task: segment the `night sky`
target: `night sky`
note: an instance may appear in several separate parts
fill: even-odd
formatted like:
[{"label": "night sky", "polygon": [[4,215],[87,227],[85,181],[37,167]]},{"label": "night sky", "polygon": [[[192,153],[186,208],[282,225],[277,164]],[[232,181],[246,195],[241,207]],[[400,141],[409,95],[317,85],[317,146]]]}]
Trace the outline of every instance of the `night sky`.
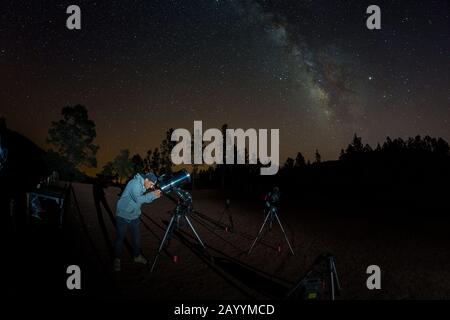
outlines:
[{"label": "night sky", "polygon": [[[316,147],[325,159],[336,159],[355,133],[372,145],[388,136],[401,137],[430,134],[450,140],[450,1],[310,0],[281,1],[181,0],[147,1],[66,1],[2,1],[0,17],[0,114],[6,117],[8,127],[21,133],[44,148],[50,122],[60,118],[61,107],[83,103],[96,123],[99,167],[123,149],[144,155],[147,150],[158,146],[168,128],[193,128],[193,120],[203,120],[204,129],[228,124],[230,128],[280,128],[280,161],[301,151],[312,160]],[[382,30],[369,31],[366,27],[366,8],[371,4],[380,5],[382,12]],[[72,4],[81,6],[82,30],[72,32],[66,28],[66,7]]]}]

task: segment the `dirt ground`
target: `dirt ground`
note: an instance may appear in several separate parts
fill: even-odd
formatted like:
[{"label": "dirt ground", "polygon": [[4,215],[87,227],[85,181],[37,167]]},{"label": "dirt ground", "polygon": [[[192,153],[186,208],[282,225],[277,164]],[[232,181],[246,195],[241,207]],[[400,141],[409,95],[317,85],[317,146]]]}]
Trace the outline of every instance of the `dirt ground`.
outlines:
[{"label": "dirt ground", "polygon": [[[75,196],[66,214],[66,225],[78,231],[82,237],[81,253],[89,259],[88,281],[86,286],[94,296],[125,298],[168,299],[282,299],[285,295],[310,267],[317,256],[327,251],[336,257],[336,265],[342,288],[339,299],[450,299],[450,244],[449,233],[450,221],[442,218],[427,218],[426,212],[420,218],[392,219],[385,215],[378,217],[377,212],[363,212],[359,215],[342,216],[331,212],[314,212],[310,209],[280,207],[279,215],[296,254],[292,255],[277,224],[266,233],[249,256],[247,252],[264,220],[261,204],[231,200],[230,212],[235,226],[232,232],[225,227],[229,224],[228,215],[224,214],[225,200],[219,191],[192,191],[195,212],[189,217],[206,246],[206,251],[201,250],[191,230],[186,226],[176,233],[159,258],[155,271],[151,274],[146,266],[133,264],[130,250],[127,246],[122,260],[122,271],[116,274],[112,270],[112,242],[115,236],[114,215],[119,189],[111,187],[104,190],[105,198],[93,197],[93,185],[74,184]],[[143,252],[148,259],[152,260],[170,218],[174,204],[168,199],[163,198],[142,207],[141,228]],[[366,286],[366,268],[370,265],[378,265],[381,269],[381,290],[368,290]]]}]

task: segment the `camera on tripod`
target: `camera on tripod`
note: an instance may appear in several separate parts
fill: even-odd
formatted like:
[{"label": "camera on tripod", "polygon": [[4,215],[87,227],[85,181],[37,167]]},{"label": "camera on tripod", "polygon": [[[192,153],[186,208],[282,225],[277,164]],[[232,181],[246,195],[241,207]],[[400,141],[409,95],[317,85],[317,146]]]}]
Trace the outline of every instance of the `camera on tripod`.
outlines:
[{"label": "camera on tripod", "polygon": [[280,196],[281,196],[279,188],[275,186],[265,197],[265,202],[266,208],[269,208],[277,206],[280,200]]},{"label": "camera on tripod", "polygon": [[267,223],[270,231],[272,228],[272,224],[277,221],[288,245],[291,253],[294,255],[294,252],[290,242],[289,241],[283,226],[278,216],[278,210],[277,205],[280,199],[280,193],[279,188],[275,186],[264,198],[265,206],[264,210],[265,218],[263,223],[259,231],[248,252],[249,255],[257,242],[261,237],[264,229]]}]

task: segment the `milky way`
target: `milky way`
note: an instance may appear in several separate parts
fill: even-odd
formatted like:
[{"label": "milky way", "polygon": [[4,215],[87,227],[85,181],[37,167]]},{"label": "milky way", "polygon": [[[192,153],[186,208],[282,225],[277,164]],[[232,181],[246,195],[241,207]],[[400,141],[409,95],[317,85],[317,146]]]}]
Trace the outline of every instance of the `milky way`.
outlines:
[{"label": "milky way", "polygon": [[296,84],[302,86],[307,92],[312,101],[311,101],[327,119],[339,122],[343,120],[349,120],[351,105],[351,96],[354,92],[349,87],[351,79],[351,67],[345,63],[340,55],[339,50],[330,43],[319,49],[311,47],[306,40],[308,37],[307,30],[301,34],[293,35],[290,30],[292,29],[289,24],[284,18],[282,23],[274,23],[272,14],[263,12],[261,8],[257,3],[253,3],[253,7],[248,14],[258,14],[260,18],[255,20],[269,27],[267,31],[269,37],[279,46],[287,67],[291,72]]},{"label": "milky way", "polygon": [[194,120],[202,120],[206,127],[220,127],[225,123],[234,128],[280,128],[280,159],[301,152],[311,159],[318,148],[324,159],[335,159],[356,132],[372,145],[388,136],[434,135],[450,139],[448,124],[450,116],[450,45],[449,6],[447,1],[376,1],[382,10],[382,30],[371,31],[366,28],[366,9],[372,1],[327,1],[323,0],[249,1],[214,0],[206,1],[163,0],[159,1],[107,2],[78,1],[82,14],[82,30],[70,31],[65,28],[66,8],[70,4],[63,1],[6,2],[0,18],[0,66],[2,70],[0,100],[2,104],[1,113],[6,117],[8,126],[22,133],[44,147],[50,121],[58,119],[61,108],[66,105],[85,104],[97,126],[98,159],[100,166],[126,147],[132,153],[141,153],[158,146],[168,128],[191,128]]}]

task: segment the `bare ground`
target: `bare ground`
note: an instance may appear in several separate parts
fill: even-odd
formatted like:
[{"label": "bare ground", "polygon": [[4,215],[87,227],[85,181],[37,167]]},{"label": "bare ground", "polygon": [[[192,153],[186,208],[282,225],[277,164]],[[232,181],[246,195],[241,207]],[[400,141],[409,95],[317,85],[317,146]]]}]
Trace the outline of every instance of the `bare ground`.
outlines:
[{"label": "bare ground", "polygon": [[[275,225],[256,246],[249,256],[247,252],[263,221],[261,204],[232,200],[230,211],[235,225],[233,232],[224,228],[228,223],[228,215],[223,215],[224,199],[219,191],[193,191],[195,213],[191,215],[191,220],[207,248],[206,252],[201,250],[193,234],[187,226],[175,235],[161,255],[155,271],[151,274],[146,266],[137,265],[132,262],[130,250],[124,250],[121,273],[112,272],[112,242],[115,236],[113,221],[119,189],[111,187],[105,190],[105,202],[94,201],[92,185],[76,184],[74,188],[76,197],[66,215],[66,222],[83,235],[82,253],[89,256],[91,277],[88,284],[96,295],[108,297],[161,299],[281,299],[308,269],[319,254],[330,251],[337,259],[337,268],[343,290],[339,299],[450,299],[450,244],[449,233],[450,221],[443,218],[428,218],[425,211],[422,217],[394,219],[388,215],[369,209],[359,215],[344,216],[331,212],[314,212],[310,209],[294,208],[280,208],[280,218],[293,245],[295,256],[291,255],[280,229]],[[174,205],[170,200],[162,198],[154,203],[142,206],[141,229],[143,252],[151,262],[163,235]],[[366,286],[366,267],[374,264],[380,266],[382,273],[382,290],[369,291]]]}]

